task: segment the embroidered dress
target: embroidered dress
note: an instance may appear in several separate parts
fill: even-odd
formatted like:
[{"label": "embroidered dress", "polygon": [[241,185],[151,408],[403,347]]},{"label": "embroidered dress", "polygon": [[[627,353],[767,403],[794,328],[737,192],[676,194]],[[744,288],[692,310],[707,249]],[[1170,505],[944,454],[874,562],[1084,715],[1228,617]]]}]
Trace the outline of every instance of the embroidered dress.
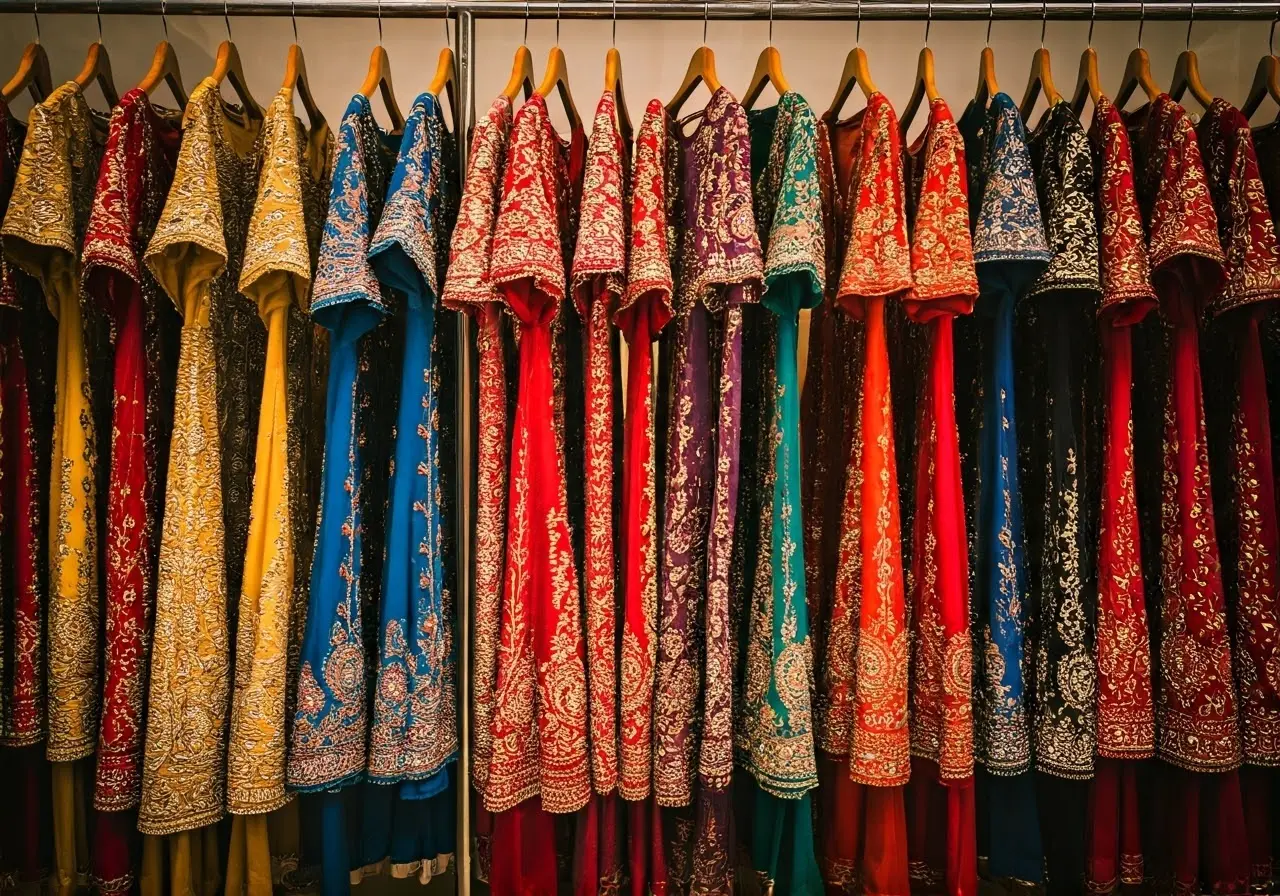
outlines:
[{"label": "embroidered dress", "polygon": [[581,174],[585,139],[579,130],[567,144],[552,131],[544,99],[534,95],[517,113],[513,125],[493,243],[490,278],[518,325],[520,355],[519,382],[512,431],[506,553],[494,706],[491,724],[492,753],[485,797],[486,808],[495,814],[491,885],[497,893],[518,886],[530,894],[555,892],[553,823],[544,813],[574,813],[588,802],[591,785],[587,738],[588,702],[578,571],[575,565],[566,466],[563,378],[558,376],[564,321],[558,318],[566,292],[567,247],[573,244],[572,221]]},{"label": "embroidered dress", "polygon": [[1030,716],[1024,691],[1031,670],[1025,637],[1029,608],[1018,460],[1013,341],[1015,305],[1041,274],[1052,257],[1045,238],[1023,125],[1012,99],[999,92],[985,109],[972,103],[959,122],[969,164],[971,226],[981,295],[960,339],[958,369],[965,370],[977,438],[969,443],[972,500],[971,521],[975,531],[976,556],[971,557],[971,585],[978,626],[975,649],[982,655],[975,692],[977,709],[977,753],[986,773],[978,795],[986,798],[979,810],[980,852],[986,834],[991,875],[1039,882],[1042,856],[1035,810],[1034,778],[1031,774]]},{"label": "embroidered dress", "polygon": [[1089,794],[1086,855],[1086,886],[1090,892],[1111,893],[1117,885],[1141,886],[1144,874],[1138,799],[1138,761],[1154,755],[1155,733],[1149,627],[1143,585],[1133,441],[1133,328],[1156,304],[1135,187],[1135,174],[1129,138],[1119,111],[1108,98],[1098,98],[1089,134],[1097,173],[1097,210],[1102,294],[1099,321],[1102,362],[1102,451],[1099,508],[1096,638],[1097,686],[1097,771]]},{"label": "embroidered dress", "polygon": [[474,129],[441,300],[444,306],[470,315],[475,322],[478,361],[476,494],[473,575],[471,705],[472,784],[482,799],[475,803],[478,876],[487,882],[490,864],[489,841],[493,818],[483,805],[492,750],[490,725],[494,706],[502,579],[505,557],[508,444],[508,377],[505,345],[510,329],[496,291],[488,281],[494,222],[498,211],[512,113],[510,100],[500,94]]},{"label": "embroidered dress", "polygon": [[1093,323],[1100,291],[1098,234],[1094,207],[1096,178],[1087,136],[1069,102],[1058,102],[1047,110],[1029,140],[1046,235],[1053,257],[1029,291],[1017,317],[1021,350],[1014,361],[1020,392],[1019,415],[1023,499],[1032,512],[1025,515],[1030,614],[1035,621],[1032,732],[1039,796],[1047,878],[1053,892],[1078,893],[1084,876],[1084,833],[1088,787],[1080,782],[1093,776],[1096,745],[1097,670],[1094,655],[1094,618],[1096,610],[1097,416],[1097,344]]},{"label": "embroidered dress", "polygon": [[814,677],[804,576],[803,535],[800,508],[799,382],[797,364],[799,313],[820,303],[825,281],[825,246],[816,147],[816,119],[803,97],[788,91],[772,109],[750,112],[748,118],[752,139],[753,204],[765,261],[763,304],[777,320],[767,322],[773,357],[770,393],[763,395],[762,443],[768,449],[760,459],[766,485],[760,517],[759,552],[747,619],[742,706],[736,733],[739,764],[755,778],[751,827],[754,868],[774,883],[775,893],[821,892],[821,876],[815,859],[810,791],[817,786],[810,687]]},{"label": "embroidered dress", "polygon": [[907,788],[908,842],[913,886],[931,887],[953,895],[977,893],[977,868],[973,765],[972,661],[966,533],[954,391],[954,318],[972,312],[978,289],[969,224],[967,168],[962,139],[947,103],[939,98],[930,103],[927,127],[906,155],[913,288],[902,299],[907,317],[925,329],[928,348],[916,415],[915,506],[912,532],[911,619],[913,643],[911,670],[911,726],[912,778]]},{"label": "embroidered dress", "polygon": [[1232,402],[1213,402],[1209,424],[1210,432],[1227,434],[1210,445],[1214,481],[1218,484],[1214,510],[1225,523],[1220,531],[1225,592],[1229,606],[1235,606],[1235,663],[1245,767],[1241,772],[1253,887],[1268,887],[1272,877],[1271,767],[1280,765],[1280,676],[1275,664],[1280,657],[1277,600],[1280,596],[1280,535],[1277,520],[1271,429],[1261,337],[1261,321],[1280,292],[1280,251],[1266,201],[1253,141],[1246,118],[1225,100],[1216,99],[1197,129],[1226,259],[1226,283],[1211,305],[1216,318],[1209,334],[1206,375],[1218,394],[1232,394]]},{"label": "embroidered dress", "polygon": [[240,292],[255,305],[266,333],[266,351],[255,455],[252,502],[239,607],[227,766],[229,811],[235,814],[227,872],[228,888],[253,891],[273,875],[268,856],[284,857],[286,837],[269,834],[269,825],[297,825],[297,806],[286,808],[286,758],[299,625],[309,566],[296,558],[309,544],[305,514],[309,515],[315,435],[308,431],[314,415],[311,384],[315,354],[313,326],[307,316],[312,275],[327,192],[331,144],[328,128],[309,134],[294,117],[292,88],[279,90],[267,110],[262,132],[263,162],[239,280]]},{"label": "embroidered dress", "polygon": [[1196,135],[1184,109],[1163,93],[1154,103],[1126,117],[1138,168],[1137,191],[1144,213],[1154,285],[1159,299],[1163,327],[1142,366],[1154,374],[1148,399],[1136,417],[1141,452],[1137,466],[1147,485],[1139,503],[1159,507],[1159,524],[1158,583],[1161,611],[1159,655],[1162,674],[1157,684],[1157,755],[1168,763],[1153,815],[1164,827],[1153,839],[1164,853],[1156,856],[1156,877],[1172,876],[1179,887],[1194,888],[1203,880],[1216,891],[1235,892],[1247,887],[1248,855],[1237,768],[1241,760],[1241,742],[1211,493],[1199,355],[1199,320],[1203,302],[1216,294],[1223,282],[1223,254],[1217,233],[1217,222]]},{"label": "embroidered dress", "polygon": [[669,812],[664,822],[673,886],[701,893],[728,893],[732,882],[729,786],[733,770],[732,661],[730,642],[730,564],[737,506],[742,395],[742,304],[758,301],[764,271],[751,201],[750,141],[745,111],[723,87],[688,122],[698,119],[691,133],[669,120],[669,178],[675,210],[669,220],[679,238],[674,327],[661,362],[669,373],[670,392],[665,483],[654,720],[654,796],[659,806],[692,808],[693,813]]},{"label": "embroidered dress", "polygon": [[584,327],[585,359],[585,445],[583,473],[585,481],[584,593],[592,797],[578,826],[575,889],[578,894],[618,892],[622,882],[621,823],[617,791],[619,772],[618,698],[620,687],[618,663],[618,607],[614,455],[620,430],[620,404],[617,385],[618,349],[612,318],[625,290],[628,237],[626,198],[630,150],[620,134],[614,94],[606,90],[597,107],[587,155],[576,245],[571,274],[573,300]]},{"label": "embroidered dress", "polygon": [[67,81],[31,111],[23,152],[3,226],[4,250],[10,263],[40,282],[51,313],[58,319],[56,390],[49,495],[49,590],[47,626],[48,702],[46,753],[53,766],[53,807],[58,891],[69,894],[86,857],[77,857],[76,826],[84,823],[74,790],[87,769],[72,763],[92,754],[97,743],[100,675],[98,641],[100,610],[98,536],[100,529],[97,433],[105,428],[105,323],[97,309],[82,302],[79,258],[102,151],[102,134],[77,84]]},{"label": "embroidered dress", "polygon": [[378,784],[398,784],[400,800],[421,803],[421,809],[397,821],[393,833],[392,872],[395,877],[415,873],[423,884],[446,869],[454,848],[455,781],[451,769],[458,752],[453,597],[446,578],[445,528],[453,522],[444,516],[442,467],[455,459],[442,453],[440,396],[446,353],[453,354],[437,324],[454,314],[435,307],[456,207],[456,158],[452,134],[447,133],[437,97],[425,93],[416,100],[408,116],[385,207],[369,251],[370,264],[381,283],[405,303],[397,310],[405,335],[395,449],[391,470],[390,499],[378,640],[377,682],[370,725],[369,779]]},{"label": "embroidered dress", "polygon": [[842,198],[846,247],[833,303],[862,330],[861,353],[856,362],[854,425],[843,444],[845,473],[833,591],[828,609],[818,735],[824,778],[822,814],[824,875],[828,889],[850,891],[860,885],[870,894],[900,893],[909,889],[903,788],[910,774],[907,714],[908,638],[906,625],[894,433],[885,316],[886,301],[912,287],[899,126],[888,98],[876,93],[863,111],[848,121],[828,123],[835,182]]},{"label": "embroidered dress", "polygon": [[127,92],[113,112],[82,255],[86,297],[110,319],[114,335],[113,388],[104,554],[105,640],[102,707],[95,784],[94,875],[103,891],[127,891],[136,876],[131,853],[141,788],[148,658],[155,593],[160,519],[173,401],[173,373],[179,324],[172,306],[141,260],[159,218],[173,177],[181,134],[177,114],[157,111],[142,90]]},{"label": "embroidered dress", "polygon": [[[47,768],[41,743],[45,735],[45,596],[48,584],[47,528],[42,524],[48,509],[49,468],[52,440],[56,322],[47,307],[37,282],[0,256],[0,640],[0,785],[13,795],[12,809],[0,823],[0,875],[12,874],[16,882],[36,881],[44,872],[41,842],[47,822]],[[0,217],[7,211],[20,160],[26,129],[0,101]]]},{"label": "embroidered dress", "polygon": [[363,779],[366,767],[367,701],[376,667],[366,659],[376,650],[374,614],[380,602],[388,472],[399,375],[399,343],[386,296],[367,260],[368,246],[380,218],[399,139],[380,132],[367,99],[357,94],[349,103],[338,130],[328,207],[311,298],[312,319],[330,332],[324,460],[306,622],[301,648],[297,698],[287,772],[289,789],[324,793],[321,820],[323,856],[321,890],[327,896],[348,892],[349,880],[386,857],[391,793],[389,788],[344,788]]},{"label": "embroidered dress", "polygon": [[171,887],[194,888],[214,860],[212,830],[195,831],[223,817],[226,800],[226,735],[231,688],[229,609],[239,594],[230,591],[226,544],[232,536],[228,515],[240,484],[244,416],[258,401],[262,354],[261,329],[250,304],[236,293],[252,200],[243,185],[256,182],[262,159],[258,129],[221,101],[216,82],[206,78],[193,92],[184,115],[184,133],[173,184],[144,260],[182,316],[173,428],[166,479],[149,688],[139,828],[145,834],[168,835]]}]

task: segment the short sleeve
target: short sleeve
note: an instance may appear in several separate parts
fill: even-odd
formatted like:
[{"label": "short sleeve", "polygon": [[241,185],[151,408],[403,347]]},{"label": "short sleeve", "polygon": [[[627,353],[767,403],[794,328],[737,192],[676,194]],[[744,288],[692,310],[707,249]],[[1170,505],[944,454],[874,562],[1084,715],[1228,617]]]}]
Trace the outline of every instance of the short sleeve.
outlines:
[{"label": "short sleeve", "polygon": [[615,318],[616,325],[627,333],[633,330],[638,306],[643,302],[649,303],[649,311],[656,319],[651,321],[650,331],[656,333],[673,318],[673,281],[669,252],[666,204],[665,158],[667,149],[666,112],[659,100],[649,101],[637,135],[632,182],[630,239],[628,249],[627,286]]},{"label": "short sleeve", "polygon": [[822,300],[825,278],[825,240],[821,189],[818,172],[816,119],[806,101],[793,91],[780,97],[769,153],[769,162],[761,173],[755,194],[766,207],[757,209],[757,218],[767,222],[764,250],[764,278],[766,290],[762,301],[780,314],[784,309],[773,307],[768,290],[776,282],[788,277],[798,286],[799,308],[812,308]]},{"label": "short sleeve", "polygon": [[616,294],[623,293],[626,273],[627,225],[623,199],[624,194],[623,145],[616,118],[616,102],[613,93],[606,91],[598,104],[588,148],[577,239],[571,273],[575,298],[580,313],[586,316],[585,291],[576,288],[598,276],[604,278],[607,288]]}]

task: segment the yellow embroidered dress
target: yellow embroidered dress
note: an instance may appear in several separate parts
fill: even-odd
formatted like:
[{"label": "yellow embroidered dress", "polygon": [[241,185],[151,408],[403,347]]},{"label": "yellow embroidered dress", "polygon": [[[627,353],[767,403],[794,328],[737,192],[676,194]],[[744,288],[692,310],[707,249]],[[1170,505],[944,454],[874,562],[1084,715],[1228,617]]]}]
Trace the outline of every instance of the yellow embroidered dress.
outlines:
[{"label": "yellow embroidered dress", "polygon": [[182,834],[169,842],[173,892],[191,891],[202,870],[209,872],[192,831],[222,818],[226,805],[225,751],[231,689],[228,606],[236,606],[247,526],[247,482],[252,469],[250,421],[255,421],[266,340],[253,302],[235,293],[253,197],[244,185],[256,183],[261,158],[257,127],[222,102],[216,83],[206,78],[192,93],[184,118],[184,136],[173,186],[145,260],[183,316],[178,375],[161,544],[139,829],[148,834]]},{"label": "yellow embroidered dress", "polygon": [[89,359],[100,355],[101,321],[92,315],[86,320],[81,303],[79,258],[106,132],[97,127],[78,85],[72,81],[61,85],[30,113],[24,149],[3,227],[4,250],[9,260],[40,282],[51,312],[58,320],[55,415],[51,471],[49,529],[50,590],[48,601],[48,758],[53,764],[53,801],[57,891],[65,895],[75,889],[77,871],[86,867],[85,855],[77,856],[77,827],[83,833],[83,809],[78,814],[75,776],[86,770],[71,763],[93,754],[98,735],[99,629],[97,462],[95,418]]},{"label": "yellow embroidered dress", "polygon": [[330,166],[331,140],[327,126],[309,134],[293,114],[292,88],[283,88],[269,106],[263,128],[263,163],[239,281],[241,293],[255,304],[266,333],[265,364],[258,421],[252,497],[239,608],[227,767],[227,808],[235,815],[227,873],[227,893],[271,894],[271,856],[296,852],[297,814],[285,789],[288,728],[295,676],[294,664],[300,635],[298,620],[304,610],[297,584],[309,582],[310,505],[310,425],[314,353],[314,328],[307,312]]}]

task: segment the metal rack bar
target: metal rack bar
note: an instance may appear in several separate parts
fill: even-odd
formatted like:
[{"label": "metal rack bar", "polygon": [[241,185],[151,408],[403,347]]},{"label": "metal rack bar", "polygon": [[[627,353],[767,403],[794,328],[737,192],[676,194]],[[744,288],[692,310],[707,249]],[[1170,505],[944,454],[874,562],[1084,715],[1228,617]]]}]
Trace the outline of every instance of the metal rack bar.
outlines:
[{"label": "metal rack bar", "polygon": [[[615,12],[610,0],[491,0],[303,0],[165,0],[167,15],[285,16],[295,12],[298,17],[412,17],[467,14],[475,18],[523,18],[527,13],[530,18],[611,18]],[[980,19],[1070,19],[1131,20],[1189,19],[1193,11],[1197,20],[1252,18],[1269,19],[1280,13],[1280,2],[1216,2],[1212,0],[1157,0],[1153,2],[1088,2],[1084,0],[1052,0],[1046,3],[967,0],[938,0],[931,5],[933,20]],[[924,0],[781,0],[710,0],[617,0],[616,13],[618,19],[676,19],[680,18],[763,19],[771,15],[776,19],[853,18],[860,11],[863,19],[926,19],[930,5]],[[95,0],[38,0],[39,14],[107,12],[113,14],[161,13],[162,0],[111,0],[105,4]],[[0,0],[0,12],[32,12],[33,0]]]}]

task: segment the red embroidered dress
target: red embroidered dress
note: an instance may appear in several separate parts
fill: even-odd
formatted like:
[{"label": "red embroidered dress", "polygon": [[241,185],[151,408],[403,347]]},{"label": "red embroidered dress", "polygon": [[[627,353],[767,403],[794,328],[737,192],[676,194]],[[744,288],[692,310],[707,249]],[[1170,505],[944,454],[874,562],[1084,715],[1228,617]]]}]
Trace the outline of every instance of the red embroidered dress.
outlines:
[{"label": "red embroidered dress", "polygon": [[[538,817],[541,808],[553,813],[575,812],[587,803],[591,787],[585,657],[578,576],[570,531],[564,444],[557,430],[558,408],[553,322],[566,295],[565,247],[569,239],[573,189],[580,176],[582,134],[577,132],[571,145],[563,144],[552,129],[544,100],[536,95],[523,106],[514,120],[494,241],[490,277],[519,326],[520,351],[519,387],[512,432],[506,554],[495,697],[491,728],[492,755],[485,796],[486,809],[505,814],[495,821],[494,856],[503,862],[504,878],[495,864],[491,883],[497,893],[519,881],[524,892],[553,892],[555,883],[547,819]],[[525,844],[542,877],[535,881],[519,868],[526,855],[516,844]]]},{"label": "red embroidered dress", "polygon": [[95,874],[107,890],[126,890],[133,878],[128,848],[136,822],[133,812],[140,800],[148,658],[155,593],[160,519],[171,416],[178,321],[142,257],[159,218],[174,173],[181,132],[177,119],[157,113],[143,90],[128,92],[114,110],[83,251],[85,289],[90,299],[111,319],[115,344],[109,485],[107,493],[104,683],[94,796],[98,829],[95,846]]},{"label": "red embroidered dress", "polygon": [[1246,767],[1242,772],[1253,886],[1268,887],[1272,876],[1271,772],[1263,770],[1280,764],[1280,536],[1278,529],[1271,429],[1259,324],[1280,294],[1280,255],[1247,118],[1227,101],[1216,98],[1198,129],[1218,221],[1218,231],[1226,258],[1226,283],[1211,306],[1215,321],[1210,337],[1213,349],[1205,354],[1214,381],[1234,400],[1215,403],[1211,430],[1215,436],[1214,476],[1219,485],[1216,509],[1223,524],[1224,579],[1229,605],[1235,608],[1235,665]]},{"label": "red embroidered dress", "polygon": [[[47,506],[53,411],[53,364],[56,328],[37,283],[0,255],[0,792],[14,794],[10,809],[0,821],[0,877],[12,873],[17,881],[35,880],[42,872],[41,840],[42,808],[47,802],[43,752],[45,709],[44,644],[45,595],[48,587],[45,512]],[[26,128],[0,103],[0,217],[7,209],[19,163]]]},{"label": "red embroidered dress", "polygon": [[939,98],[930,104],[927,128],[909,152],[912,288],[903,299],[907,317],[926,328],[928,348],[926,367],[918,404],[912,567],[911,749],[913,778],[909,786],[909,841],[913,882],[941,888],[948,894],[976,894],[977,870],[974,788],[972,688],[972,644],[969,615],[969,584],[965,515],[954,392],[953,318],[971,313],[979,293],[969,223],[967,172],[963,141],[947,104]]},{"label": "red embroidered dress", "polygon": [[617,338],[611,319],[626,285],[627,218],[624,206],[629,150],[620,135],[614,94],[606,90],[598,104],[587,154],[576,247],[571,272],[573,300],[585,328],[585,519],[584,592],[589,712],[589,737],[593,795],[578,830],[577,894],[617,892],[622,878],[617,790],[619,771],[618,693],[619,689],[614,496],[614,452],[619,426],[615,374],[618,363]]},{"label": "red embroidered dress", "polygon": [[[470,314],[475,321],[478,361],[477,440],[477,476],[475,518],[472,645],[472,784],[484,801],[492,752],[491,723],[494,708],[506,534],[508,442],[507,398],[508,381],[504,352],[504,336],[507,326],[499,295],[488,279],[495,223],[499,207],[512,113],[510,100],[500,95],[475,127],[450,252],[450,260],[441,299],[445,307]],[[493,820],[482,804],[476,806],[480,879],[489,880],[488,836]]]},{"label": "red embroidered dress", "polygon": [[899,125],[890,103],[882,94],[874,94],[857,119],[832,125],[837,183],[847,183],[848,245],[835,298],[841,309],[861,321],[864,334],[861,389],[857,430],[848,445],[848,459],[835,586],[828,619],[819,745],[826,754],[823,843],[827,887],[850,889],[859,877],[868,894],[895,894],[908,892],[905,806],[902,787],[910,776],[907,691],[909,641],[906,624],[894,436],[885,317],[886,300],[912,288]]},{"label": "red embroidered dress", "polygon": [[1164,325],[1163,419],[1143,421],[1151,432],[1163,430],[1160,496],[1161,677],[1157,689],[1157,754],[1172,766],[1159,795],[1169,803],[1156,813],[1169,829],[1155,840],[1163,846],[1177,885],[1193,889],[1203,876],[1216,891],[1239,892],[1247,885],[1248,863],[1236,768],[1241,762],[1241,744],[1210,484],[1199,354],[1199,322],[1204,303],[1217,293],[1222,281],[1224,258],[1217,235],[1217,222],[1195,133],[1186,110],[1163,93],[1152,105],[1131,115],[1127,122],[1139,159],[1138,195],[1144,211],[1153,277]]},{"label": "red embroidered dress", "polygon": [[1096,622],[1097,696],[1097,764],[1089,799],[1087,842],[1086,883],[1090,892],[1111,893],[1117,885],[1140,886],[1144,876],[1138,800],[1137,762],[1154,754],[1155,732],[1149,626],[1144,596],[1134,460],[1132,328],[1157,306],[1135,189],[1135,176],[1129,136],[1119,111],[1107,97],[1098,98],[1089,134],[1098,170],[1098,210],[1102,296],[1099,316],[1103,385],[1103,444],[1099,525],[1098,598]]},{"label": "red embroidered dress", "polygon": [[638,132],[632,176],[627,285],[614,321],[628,342],[626,413],[624,427],[620,534],[622,594],[619,755],[619,794],[628,801],[629,870],[632,894],[661,893],[667,885],[664,858],[652,794],[653,734],[658,622],[658,499],[653,343],[674,314],[666,210],[667,185],[664,168],[667,116],[661,102],[651,99]]}]

